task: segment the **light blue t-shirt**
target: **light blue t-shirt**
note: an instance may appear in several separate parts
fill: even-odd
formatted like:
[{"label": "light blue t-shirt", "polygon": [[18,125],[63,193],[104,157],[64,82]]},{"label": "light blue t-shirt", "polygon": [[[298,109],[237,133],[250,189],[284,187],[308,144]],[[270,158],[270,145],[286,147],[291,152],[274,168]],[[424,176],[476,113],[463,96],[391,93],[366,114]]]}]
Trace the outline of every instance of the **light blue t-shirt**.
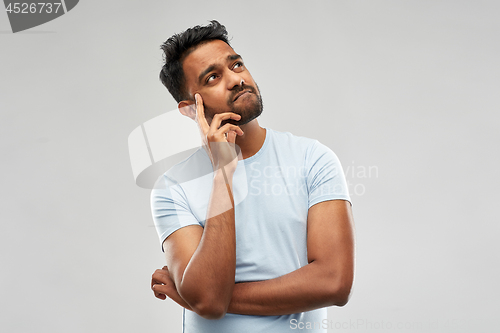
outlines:
[{"label": "light blue t-shirt", "polygon": [[[236,269],[235,282],[247,282],[274,279],[307,265],[307,214],[310,207],[322,201],[338,199],[351,201],[342,167],[337,157],[329,148],[314,140],[268,129],[264,144],[256,154],[239,162],[233,178],[233,195],[235,203],[236,250]],[[187,225],[205,225],[213,178],[211,162],[205,150],[201,147],[197,152],[165,173],[159,180],[151,195],[152,214],[161,244],[171,233]],[[207,320],[188,310],[183,311],[183,333],[286,332],[309,331],[298,327],[314,327],[313,332],[326,332],[327,310],[323,308],[312,311],[282,316],[258,316],[227,314],[221,320]]]}]

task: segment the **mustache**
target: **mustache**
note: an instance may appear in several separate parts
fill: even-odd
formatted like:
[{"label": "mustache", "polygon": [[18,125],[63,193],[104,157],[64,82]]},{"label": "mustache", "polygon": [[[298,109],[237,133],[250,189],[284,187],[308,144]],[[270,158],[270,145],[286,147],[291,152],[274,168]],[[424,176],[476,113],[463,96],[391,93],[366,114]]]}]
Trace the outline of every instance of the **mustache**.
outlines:
[{"label": "mustache", "polygon": [[244,84],[243,84],[232,89],[232,93],[228,101],[231,105],[236,95],[241,92],[245,90],[249,90],[252,93],[257,94],[255,88],[251,86]]}]

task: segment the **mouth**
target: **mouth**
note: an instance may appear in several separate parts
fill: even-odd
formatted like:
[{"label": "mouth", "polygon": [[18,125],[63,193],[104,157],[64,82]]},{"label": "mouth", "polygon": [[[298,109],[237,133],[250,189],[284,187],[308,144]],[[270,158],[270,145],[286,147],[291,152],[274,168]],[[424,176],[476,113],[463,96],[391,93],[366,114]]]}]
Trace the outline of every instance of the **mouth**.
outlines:
[{"label": "mouth", "polygon": [[251,90],[247,89],[249,90],[246,90],[242,91],[237,94],[236,95],[233,100],[233,102],[237,100],[238,98],[247,93],[251,93]]}]

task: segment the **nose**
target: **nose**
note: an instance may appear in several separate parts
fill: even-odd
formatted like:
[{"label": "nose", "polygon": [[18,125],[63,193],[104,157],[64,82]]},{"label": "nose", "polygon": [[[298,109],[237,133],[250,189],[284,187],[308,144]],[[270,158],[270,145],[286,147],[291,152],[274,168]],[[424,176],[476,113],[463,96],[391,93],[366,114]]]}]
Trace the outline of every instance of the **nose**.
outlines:
[{"label": "nose", "polygon": [[228,87],[227,85],[228,90],[232,90],[238,87],[238,86],[242,86],[245,82],[244,80],[238,73],[230,72],[228,79]]}]

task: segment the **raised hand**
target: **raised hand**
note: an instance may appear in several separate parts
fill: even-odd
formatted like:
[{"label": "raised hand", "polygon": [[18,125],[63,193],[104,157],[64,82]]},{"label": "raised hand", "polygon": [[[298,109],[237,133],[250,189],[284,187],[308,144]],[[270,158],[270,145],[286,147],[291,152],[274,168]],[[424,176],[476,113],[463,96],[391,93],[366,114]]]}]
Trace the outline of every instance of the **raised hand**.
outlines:
[{"label": "raised hand", "polygon": [[200,130],[203,142],[208,148],[210,159],[211,159],[214,171],[224,167],[225,172],[230,172],[231,174],[235,171],[238,161],[235,141],[237,135],[244,135],[240,127],[229,123],[221,126],[221,122],[228,119],[239,120],[241,116],[232,112],[227,112],[215,114],[209,126],[205,117],[202,96],[199,93],[195,94],[196,108],[196,121]]}]

